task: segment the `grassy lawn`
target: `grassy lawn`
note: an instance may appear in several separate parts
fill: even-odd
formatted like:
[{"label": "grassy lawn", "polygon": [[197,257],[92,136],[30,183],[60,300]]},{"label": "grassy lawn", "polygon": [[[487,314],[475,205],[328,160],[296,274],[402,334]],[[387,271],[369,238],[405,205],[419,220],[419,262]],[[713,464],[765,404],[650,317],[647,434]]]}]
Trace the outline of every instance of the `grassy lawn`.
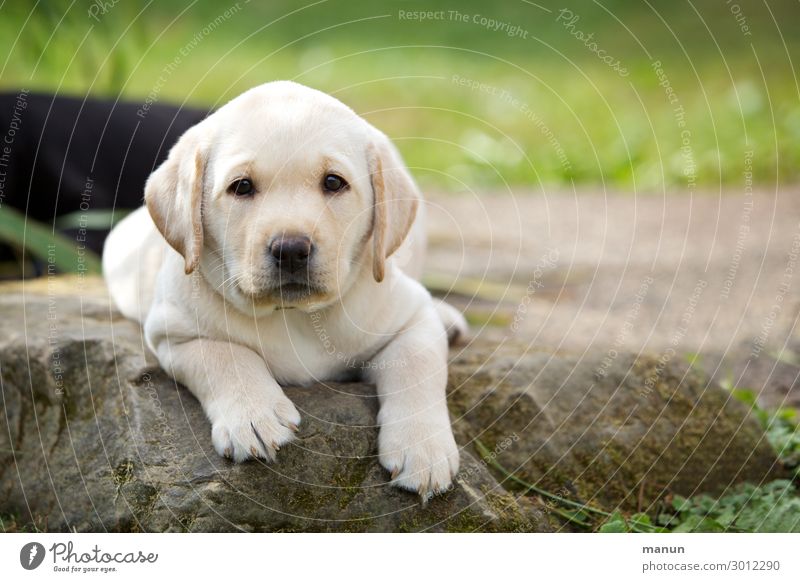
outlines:
[{"label": "grassy lawn", "polygon": [[[723,2],[541,2],[377,2],[366,4],[332,0],[306,4],[294,2],[198,2],[119,4],[80,2],[49,2],[35,7],[7,3],[0,10],[0,43],[7,58],[0,75],[0,87],[32,89],[164,101],[211,107],[260,82],[287,77],[334,94],[394,137],[422,184],[452,190],[582,184],[604,185],[643,192],[713,190],[723,184],[741,188],[745,170],[761,185],[796,181],[800,172],[800,95],[793,63],[800,62],[800,30],[791,24],[800,14],[796,1],[736,4]],[[421,10],[434,12],[422,21],[414,12]]]}]

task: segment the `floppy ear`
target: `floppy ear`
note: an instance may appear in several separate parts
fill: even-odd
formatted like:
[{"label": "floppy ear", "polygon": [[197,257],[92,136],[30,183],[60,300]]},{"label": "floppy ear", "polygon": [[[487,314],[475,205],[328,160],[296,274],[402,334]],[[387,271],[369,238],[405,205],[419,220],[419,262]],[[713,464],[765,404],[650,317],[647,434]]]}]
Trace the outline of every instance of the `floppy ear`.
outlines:
[{"label": "floppy ear", "polygon": [[369,166],[374,197],[373,214],[373,276],[377,282],[381,282],[385,274],[385,260],[395,252],[406,237],[414,221],[421,196],[399,153],[387,138],[381,134],[378,140],[369,147]]},{"label": "floppy ear", "polygon": [[204,178],[207,154],[201,144],[196,126],[187,131],[172,148],[167,159],[148,178],[145,189],[145,201],[152,218],[158,229],[170,245],[185,258],[185,274],[193,272],[199,263],[203,242],[202,212],[201,208]]}]

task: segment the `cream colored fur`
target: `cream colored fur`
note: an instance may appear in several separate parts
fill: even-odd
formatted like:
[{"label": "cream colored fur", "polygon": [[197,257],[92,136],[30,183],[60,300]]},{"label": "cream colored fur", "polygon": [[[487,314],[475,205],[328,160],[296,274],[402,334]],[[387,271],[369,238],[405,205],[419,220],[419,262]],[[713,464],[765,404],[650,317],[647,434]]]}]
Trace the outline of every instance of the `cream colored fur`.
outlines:
[{"label": "cream colored fur", "polygon": [[[243,93],[184,134],[146,184],[146,205],[122,221],[109,235],[102,261],[110,293],[122,314],[143,324],[148,347],[156,354],[162,367],[196,395],[211,423],[211,440],[218,453],[240,462],[252,457],[274,460],[279,447],[293,439],[302,416],[280,387],[343,378],[355,370],[376,384],[380,403],[379,461],[392,475],[392,483],[425,496],[447,489],[458,469],[459,457],[445,404],[448,334],[467,332],[465,320],[453,307],[434,301],[418,281],[424,253],[423,203],[418,189],[390,140],[347,107],[328,95],[291,82],[272,82]],[[315,245],[308,271],[313,291],[289,294],[266,250],[276,236],[307,235]],[[350,186],[335,194],[322,191],[322,179],[330,172],[342,176]],[[253,182],[256,194],[239,198],[228,190],[232,182],[245,176]]]}]

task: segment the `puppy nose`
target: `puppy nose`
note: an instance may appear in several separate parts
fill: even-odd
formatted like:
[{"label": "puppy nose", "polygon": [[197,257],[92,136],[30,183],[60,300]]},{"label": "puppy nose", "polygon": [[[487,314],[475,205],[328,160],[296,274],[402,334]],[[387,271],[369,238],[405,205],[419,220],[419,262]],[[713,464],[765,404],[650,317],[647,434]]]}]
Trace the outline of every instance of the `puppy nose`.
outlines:
[{"label": "puppy nose", "polygon": [[292,235],[290,236],[284,235],[273,240],[269,249],[270,253],[279,267],[286,272],[293,273],[306,267],[310,256],[313,250],[313,245],[308,237]]}]

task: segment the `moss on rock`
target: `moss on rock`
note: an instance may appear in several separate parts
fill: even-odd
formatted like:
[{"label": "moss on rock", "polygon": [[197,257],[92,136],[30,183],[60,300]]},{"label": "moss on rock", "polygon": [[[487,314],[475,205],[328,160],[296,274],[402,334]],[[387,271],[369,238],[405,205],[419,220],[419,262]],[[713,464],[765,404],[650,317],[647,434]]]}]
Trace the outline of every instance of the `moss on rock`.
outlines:
[{"label": "moss on rock", "polygon": [[734,483],[745,481],[757,483],[777,477],[779,464],[763,433],[746,408],[718,386],[674,358],[652,355],[635,356],[622,354],[609,363],[604,355],[576,356],[567,354],[527,353],[524,346],[510,344],[497,351],[496,346],[475,346],[466,357],[458,357],[451,365],[449,392],[458,436],[463,443],[478,438],[490,448],[513,436],[495,460],[531,483],[554,492],[565,490],[569,497],[609,508],[645,509],[669,492],[691,495],[700,492],[718,494]]}]

